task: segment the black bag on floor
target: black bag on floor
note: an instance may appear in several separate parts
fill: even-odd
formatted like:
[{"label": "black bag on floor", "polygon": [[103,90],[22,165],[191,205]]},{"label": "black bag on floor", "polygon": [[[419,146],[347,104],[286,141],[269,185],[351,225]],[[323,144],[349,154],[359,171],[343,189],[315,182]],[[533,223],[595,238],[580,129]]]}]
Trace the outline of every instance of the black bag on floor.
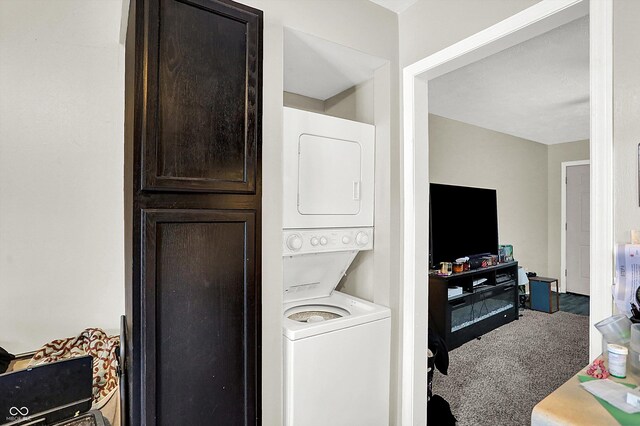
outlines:
[{"label": "black bag on floor", "polygon": [[9,353],[4,349],[0,346],[0,374],[1,374],[7,371],[8,367],[13,359],[15,359],[14,355]]},{"label": "black bag on floor", "polygon": [[435,331],[430,328],[428,330],[428,349],[431,350],[434,355],[434,360],[435,366],[442,374],[447,375],[449,363],[448,349],[446,344],[443,338]]},{"label": "black bag on floor", "polygon": [[434,395],[428,400],[427,407],[427,424],[431,425],[446,426],[455,426],[457,421],[451,411],[450,404],[439,395]]}]

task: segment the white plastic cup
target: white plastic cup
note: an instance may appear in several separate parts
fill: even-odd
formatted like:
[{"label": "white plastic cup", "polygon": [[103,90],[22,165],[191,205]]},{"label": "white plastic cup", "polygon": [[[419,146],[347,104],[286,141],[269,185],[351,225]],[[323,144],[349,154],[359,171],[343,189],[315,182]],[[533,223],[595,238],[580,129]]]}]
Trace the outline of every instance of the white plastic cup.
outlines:
[{"label": "white plastic cup", "polygon": [[608,354],[609,372],[613,377],[622,378],[626,377],[626,367],[628,352],[629,352],[627,347],[620,345],[611,343],[607,345]]},{"label": "white plastic cup", "polygon": [[631,322],[627,316],[623,314],[619,314],[617,315],[613,315],[595,324],[595,327],[601,332],[603,336],[608,342],[628,344],[630,339],[630,334]]}]

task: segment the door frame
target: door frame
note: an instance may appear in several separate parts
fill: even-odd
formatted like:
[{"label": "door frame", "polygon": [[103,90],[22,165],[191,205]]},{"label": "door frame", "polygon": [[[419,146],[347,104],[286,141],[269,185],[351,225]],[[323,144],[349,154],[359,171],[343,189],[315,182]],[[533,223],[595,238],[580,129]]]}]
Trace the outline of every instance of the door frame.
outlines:
[{"label": "door frame", "polygon": [[590,165],[590,160],[579,160],[575,161],[561,162],[561,266],[560,289],[561,293],[567,293],[567,280],[566,269],[567,265],[566,258],[566,236],[567,230],[564,225],[567,221],[566,212],[566,188],[567,168],[573,166]]},{"label": "door frame", "polygon": [[[590,254],[591,297],[590,302],[590,325],[611,315],[610,285],[613,281],[613,89],[613,0],[544,0],[486,29],[403,68],[402,88],[401,197],[401,249],[402,263],[400,281],[402,287],[400,320],[402,329],[401,402],[401,425],[426,425],[426,369],[428,293],[428,223],[428,119],[417,120],[416,117],[428,117],[428,80],[464,66],[569,22],[588,13],[590,17],[590,134],[591,181]],[[591,359],[601,352],[601,339],[596,328],[590,326],[589,345]]]}]

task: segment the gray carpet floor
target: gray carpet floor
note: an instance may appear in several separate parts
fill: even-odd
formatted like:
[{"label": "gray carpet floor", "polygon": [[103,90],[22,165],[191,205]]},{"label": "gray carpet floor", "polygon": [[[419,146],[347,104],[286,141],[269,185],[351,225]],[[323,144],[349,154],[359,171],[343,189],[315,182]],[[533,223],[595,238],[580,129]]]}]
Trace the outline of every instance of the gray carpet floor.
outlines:
[{"label": "gray carpet floor", "polygon": [[433,393],[441,396],[450,403],[452,411],[458,421],[458,426],[506,425],[529,425],[532,408],[546,396],[575,374],[588,363],[588,317],[560,311],[551,314],[523,309],[520,319],[486,334],[479,340],[473,340],[450,352],[449,376],[444,376],[437,370],[433,379]]}]

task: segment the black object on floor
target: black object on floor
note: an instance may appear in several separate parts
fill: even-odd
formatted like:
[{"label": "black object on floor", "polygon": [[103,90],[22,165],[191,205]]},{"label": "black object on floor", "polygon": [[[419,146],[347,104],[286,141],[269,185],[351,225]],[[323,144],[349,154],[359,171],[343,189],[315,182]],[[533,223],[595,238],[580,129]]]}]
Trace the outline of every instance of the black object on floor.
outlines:
[{"label": "black object on floor", "polygon": [[427,423],[432,424],[447,426],[456,424],[456,420],[451,411],[450,404],[439,395],[432,395],[432,383],[434,374],[436,367],[443,375],[447,375],[449,363],[449,352],[445,341],[434,329],[428,328],[428,348],[433,355],[428,357],[427,390]]},{"label": "black object on floor", "polygon": [[92,403],[93,364],[91,356],[84,356],[40,365],[0,375],[0,413],[8,413],[7,421],[14,425],[48,425],[52,424],[63,425],[71,423],[76,424],[80,420],[78,416],[82,417],[81,425],[89,425],[100,426],[104,425],[104,420],[99,411],[90,411]]},{"label": "black object on floor", "polygon": [[450,404],[439,395],[433,395],[427,403],[427,424],[442,426],[455,426],[457,421],[451,411]]},{"label": "black object on floor", "polygon": [[428,349],[431,350],[434,355],[434,362],[435,366],[442,374],[447,375],[449,363],[448,349],[446,343],[442,337],[435,331],[431,327],[428,330]]},{"label": "black object on floor", "polygon": [[587,316],[589,315],[589,306],[590,300],[589,296],[586,296],[573,293],[560,293],[560,310],[566,312]]},{"label": "black object on floor", "polygon": [[7,352],[4,348],[0,347],[0,374],[1,374],[7,371],[8,367],[13,359],[15,359],[14,355]]}]

